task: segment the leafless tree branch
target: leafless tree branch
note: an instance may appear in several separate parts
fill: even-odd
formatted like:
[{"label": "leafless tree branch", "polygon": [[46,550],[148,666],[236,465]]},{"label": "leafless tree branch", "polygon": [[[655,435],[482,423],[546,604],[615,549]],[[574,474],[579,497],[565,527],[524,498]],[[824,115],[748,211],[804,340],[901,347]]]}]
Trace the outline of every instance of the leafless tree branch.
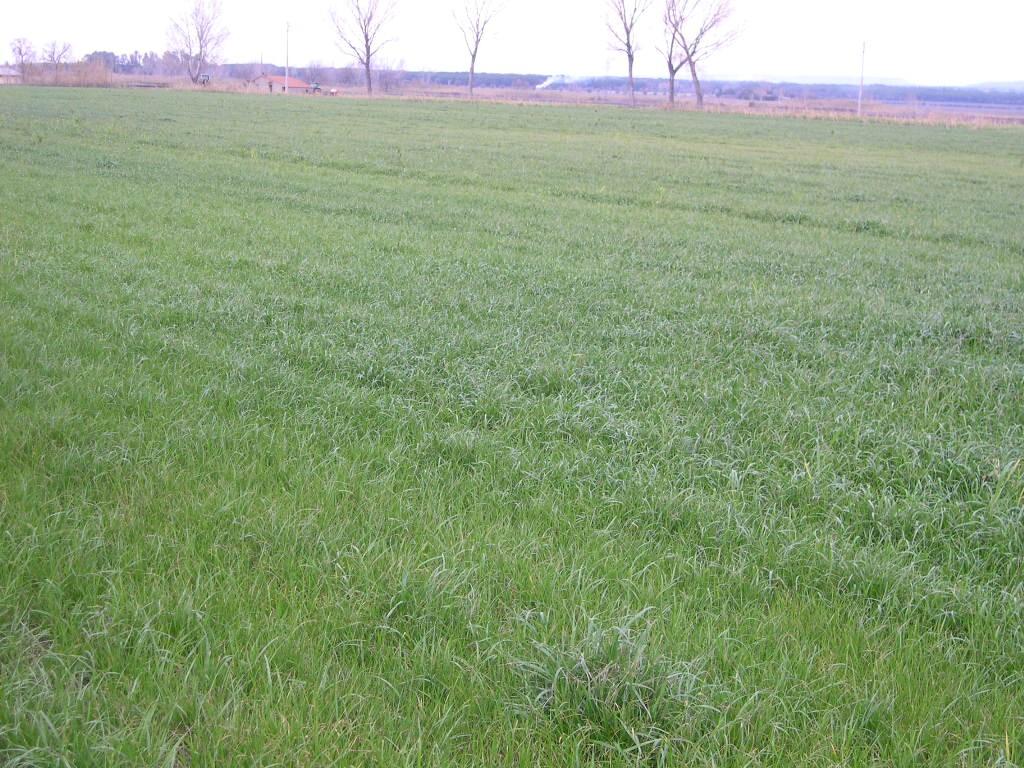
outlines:
[{"label": "leafless tree branch", "polygon": [[628,66],[628,77],[631,102],[635,105],[634,64],[637,51],[636,36],[636,27],[644,13],[649,9],[652,0],[607,0],[611,17],[606,24],[612,39],[612,48],[626,55]]},{"label": "leafless tree branch", "polygon": [[382,37],[383,29],[394,13],[394,6],[391,0],[348,0],[344,13],[340,14],[332,10],[330,16],[336,30],[339,48],[344,52],[353,55],[365,72],[367,94],[372,96],[372,68],[374,59],[381,49],[388,41]]},{"label": "leafless tree branch", "polygon": [[731,0],[667,0],[674,15],[675,42],[681,51],[682,59],[689,67],[699,109],[704,107],[703,91],[697,66],[709,56],[734,40],[737,32],[726,27],[732,15]]},{"label": "leafless tree branch", "polygon": [[469,82],[469,96],[473,99],[476,64],[481,42],[489,26],[500,9],[490,0],[466,0],[461,14],[455,14],[456,23],[461,32],[470,57]]},{"label": "leafless tree branch", "polygon": [[43,54],[45,61],[53,66],[54,78],[54,82],[58,82],[60,65],[67,62],[71,53],[71,46],[68,42],[60,43],[53,41],[44,48]]},{"label": "leafless tree branch", "polygon": [[33,47],[29,41],[25,38],[15,38],[10,44],[10,48],[14,57],[15,63],[24,81],[27,80],[29,66],[35,62],[35,52]]},{"label": "leafless tree branch", "polygon": [[665,0],[662,17],[664,37],[664,45],[657,50],[665,59],[669,82],[669,102],[671,106],[675,104],[676,78],[678,73],[687,62],[686,55],[679,43],[682,24],[679,7],[682,0]]},{"label": "leafless tree branch", "polygon": [[200,76],[209,64],[215,63],[220,49],[229,34],[221,25],[221,8],[218,0],[195,0],[195,4],[189,13],[181,18],[172,20],[169,35],[172,46],[178,53],[192,82],[197,83]]}]

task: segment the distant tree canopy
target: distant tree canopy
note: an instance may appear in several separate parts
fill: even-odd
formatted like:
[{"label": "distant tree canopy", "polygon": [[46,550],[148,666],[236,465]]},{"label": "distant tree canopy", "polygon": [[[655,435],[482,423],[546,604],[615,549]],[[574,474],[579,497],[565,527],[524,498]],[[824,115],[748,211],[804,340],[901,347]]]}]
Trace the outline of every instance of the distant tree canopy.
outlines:
[{"label": "distant tree canopy", "polygon": [[153,51],[145,52],[135,51],[131,53],[119,54],[108,51],[94,51],[83,57],[83,61],[93,64],[100,64],[111,72],[120,74],[139,75],[179,75],[185,73],[185,65],[178,53],[173,51],[166,51],[162,54]]}]

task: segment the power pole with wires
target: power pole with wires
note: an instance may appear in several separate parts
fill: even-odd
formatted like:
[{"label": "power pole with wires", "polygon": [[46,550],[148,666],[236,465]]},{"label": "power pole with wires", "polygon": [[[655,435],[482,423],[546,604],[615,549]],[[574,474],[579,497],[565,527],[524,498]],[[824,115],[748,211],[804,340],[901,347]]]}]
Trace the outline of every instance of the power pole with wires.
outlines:
[{"label": "power pole with wires", "polygon": [[286,22],[286,70],[284,88],[285,95],[290,95],[289,86],[289,77],[290,73],[289,68],[289,48],[290,26],[290,22]]}]

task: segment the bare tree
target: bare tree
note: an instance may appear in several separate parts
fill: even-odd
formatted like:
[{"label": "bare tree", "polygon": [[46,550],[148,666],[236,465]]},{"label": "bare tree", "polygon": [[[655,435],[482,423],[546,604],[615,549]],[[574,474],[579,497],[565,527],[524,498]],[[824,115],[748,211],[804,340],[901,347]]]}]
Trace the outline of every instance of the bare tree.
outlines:
[{"label": "bare tree", "polygon": [[676,80],[678,73],[687,62],[687,58],[679,43],[681,24],[679,8],[681,0],[665,0],[665,6],[663,11],[664,47],[658,49],[665,60],[669,83],[669,104],[674,106],[676,98]]},{"label": "bare tree", "polygon": [[685,62],[689,66],[698,108],[703,110],[704,104],[703,90],[698,71],[698,65],[710,55],[735,39],[735,31],[723,29],[733,13],[730,0],[679,0],[674,5],[676,17],[675,38]]},{"label": "bare tree", "polygon": [[170,41],[194,85],[198,82],[200,76],[209,65],[215,63],[220,49],[228,35],[227,31],[221,24],[221,8],[218,0],[195,0],[192,10],[180,19],[172,20],[170,30]]},{"label": "bare tree", "polygon": [[16,38],[10,44],[10,48],[14,57],[15,63],[21,75],[23,80],[27,80],[29,67],[35,60],[35,52],[33,47],[29,41],[25,38]]},{"label": "bare tree", "polygon": [[635,106],[634,64],[637,51],[636,38],[636,27],[641,17],[650,8],[651,0],[608,0],[609,7],[613,17],[608,21],[607,26],[613,40],[613,49],[625,54],[628,64],[628,80],[631,102]]},{"label": "bare tree", "polygon": [[322,64],[319,60],[311,60],[307,66],[305,72],[307,81],[311,83],[322,83],[324,80],[324,68]]},{"label": "bare tree", "polygon": [[367,94],[372,96],[373,88],[372,81],[373,61],[386,42],[382,37],[383,29],[393,13],[394,7],[391,0],[348,0],[344,16],[332,10],[331,17],[339,39],[339,47],[344,52],[352,54],[364,70]]},{"label": "bare tree", "polygon": [[468,86],[470,99],[474,96],[475,71],[481,42],[488,27],[497,13],[498,9],[490,0],[466,0],[461,15],[456,14],[456,22],[463,36],[470,57],[469,80]]},{"label": "bare tree", "polygon": [[388,93],[399,88],[403,77],[405,68],[404,61],[400,61],[395,63],[388,60],[378,58],[378,62],[374,68],[378,90],[383,93]]},{"label": "bare tree", "polygon": [[71,45],[68,43],[60,43],[53,41],[45,47],[43,53],[45,61],[53,66],[54,76],[54,82],[58,81],[60,65],[64,63],[69,59],[71,51]]}]

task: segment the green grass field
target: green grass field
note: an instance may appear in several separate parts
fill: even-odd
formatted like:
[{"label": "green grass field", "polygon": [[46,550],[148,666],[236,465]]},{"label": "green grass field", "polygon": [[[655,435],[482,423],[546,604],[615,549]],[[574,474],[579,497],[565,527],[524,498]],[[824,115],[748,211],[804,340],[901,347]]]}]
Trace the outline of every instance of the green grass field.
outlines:
[{"label": "green grass field", "polygon": [[431,765],[1010,766],[1024,761],[1024,130],[875,125],[628,110],[13,88],[0,93],[0,764],[20,766]]}]

